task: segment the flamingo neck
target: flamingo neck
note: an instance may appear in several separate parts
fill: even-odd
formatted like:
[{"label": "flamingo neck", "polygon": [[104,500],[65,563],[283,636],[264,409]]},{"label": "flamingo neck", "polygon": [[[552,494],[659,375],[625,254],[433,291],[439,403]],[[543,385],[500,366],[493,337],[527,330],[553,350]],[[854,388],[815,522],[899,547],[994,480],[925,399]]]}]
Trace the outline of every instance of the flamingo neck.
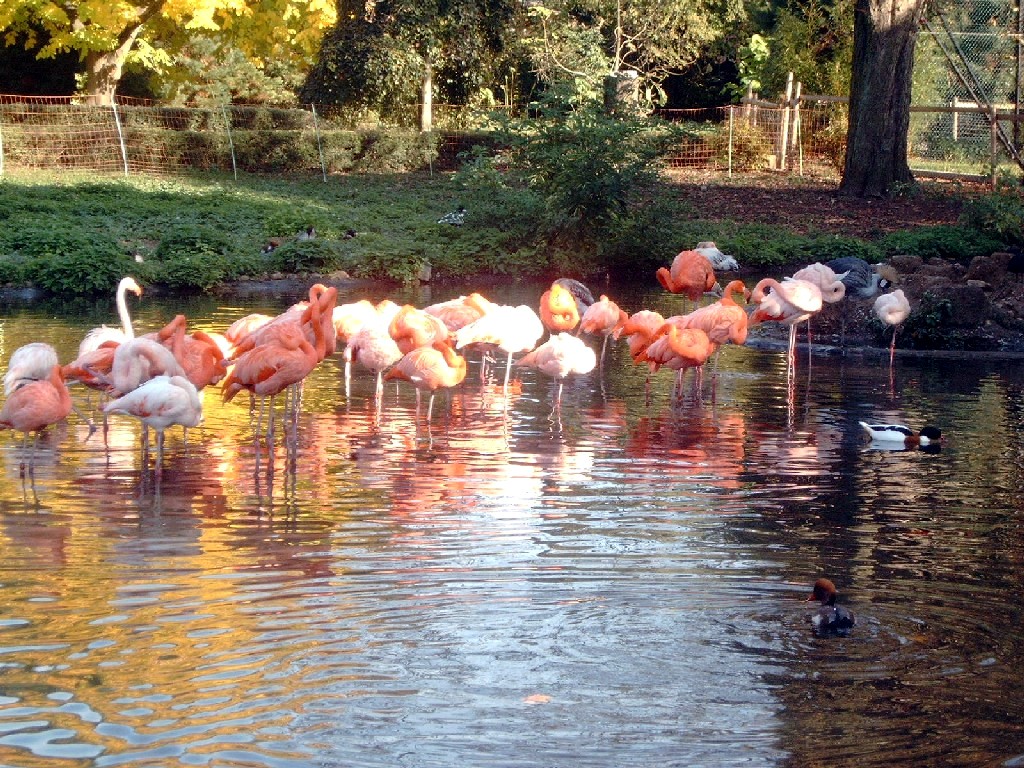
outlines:
[{"label": "flamingo neck", "polygon": [[116,295],[116,304],[123,331],[126,339],[130,340],[134,338],[134,332],[130,316],[127,305],[126,295],[128,286],[123,280],[119,285]]}]

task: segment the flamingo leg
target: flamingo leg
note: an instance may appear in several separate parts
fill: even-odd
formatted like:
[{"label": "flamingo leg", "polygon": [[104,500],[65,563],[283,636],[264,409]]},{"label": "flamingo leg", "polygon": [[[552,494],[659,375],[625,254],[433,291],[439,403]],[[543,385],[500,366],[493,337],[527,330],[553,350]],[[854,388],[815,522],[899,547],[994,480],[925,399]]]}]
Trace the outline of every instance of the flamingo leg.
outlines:
[{"label": "flamingo leg", "polygon": [[512,354],[513,353],[509,352],[507,362],[503,388],[504,393],[507,395],[509,381],[512,364]]},{"label": "flamingo leg", "polygon": [[897,328],[894,325],[890,347],[890,367],[891,369],[894,363],[895,344]]}]

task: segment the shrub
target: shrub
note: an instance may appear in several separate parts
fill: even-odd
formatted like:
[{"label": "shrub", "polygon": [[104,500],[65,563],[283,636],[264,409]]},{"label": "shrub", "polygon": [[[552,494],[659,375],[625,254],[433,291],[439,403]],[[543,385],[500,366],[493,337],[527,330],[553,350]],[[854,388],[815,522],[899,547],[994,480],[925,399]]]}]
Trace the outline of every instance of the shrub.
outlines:
[{"label": "shrub", "polygon": [[342,269],[351,270],[355,264],[355,260],[347,249],[338,241],[321,239],[303,240],[288,240],[270,253],[267,260],[270,270],[288,273],[321,273]]},{"label": "shrub", "polygon": [[209,227],[196,226],[183,228],[165,237],[156,248],[151,262],[147,262],[152,280],[174,289],[195,288],[206,290],[229,276],[233,272],[230,256],[231,248],[230,241],[220,230]]},{"label": "shrub", "polygon": [[47,291],[56,294],[91,295],[108,292],[135,264],[125,251],[107,237],[79,229],[55,227],[21,229],[10,243],[24,260],[20,274]]},{"label": "shrub", "polygon": [[1004,179],[1000,181],[993,192],[966,202],[962,210],[959,222],[1006,244],[1024,244],[1024,202],[1022,198],[1019,184],[1009,182]]},{"label": "shrub", "polygon": [[[952,302],[948,299],[939,299],[929,292],[925,292],[919,304],[904,322],[900,332],[907,347],[921,349],[963,348],[963,341],[961,335],[950,328],[953,311]],[[879,343],[891,339],[891,328],[884,326],[877,318],[871,317],[871,326]]]},{"label": "shrub", "polygon": [[965,226],[940,225],[890,233],[881,239],[878,244],[885,255],[907,254],[919,256],[926,259],[935,257],[967,263],[976,256],[989,254],[1001,248],[1002,244],[999,239]]},{"label": "shrub", "polygon": [[804,255],[804,259],[810,263],[817,262],[824,263],[833,259],[844,257],[858,257],[870,263],[877,263],[884,260],[884,253],[879,246],[871,242],[858,238],[833,235],[818,235],[808,238],[803,244],[800,250]]},{"label": "shrub", "polygon": [[436,137],[432,134],[422,133],[417,131],[396,129],[380,129],[366,132],[364,136],[361,155],[356,159],[355,168],[358,172],[371,173],[385,173],[406,172],[426,167],[436,155]]}]

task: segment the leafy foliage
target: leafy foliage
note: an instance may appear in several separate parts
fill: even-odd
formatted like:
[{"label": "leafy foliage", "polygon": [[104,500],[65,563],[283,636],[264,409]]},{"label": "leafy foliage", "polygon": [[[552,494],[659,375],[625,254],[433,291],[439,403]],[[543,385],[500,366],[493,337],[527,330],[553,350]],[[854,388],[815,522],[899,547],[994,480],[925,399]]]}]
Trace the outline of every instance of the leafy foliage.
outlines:
[{"label": "leafy foliage", "polygon": [[1000,240],[1005,244],[1024,244],[1024,201],[1019,184],[1003,178],[992,193],[965,202],[959,222],[966,226],[971,227],[992,238]]},{"label": "leafy foliage", "polygon": [[968,227],[943,225],[891,233],[880,240],[878,245],[886,255],[905,254],[917,255],[925,259],[935,257],[967,263],[976,256],[989,254],[1001,248],[1001,240]]}]

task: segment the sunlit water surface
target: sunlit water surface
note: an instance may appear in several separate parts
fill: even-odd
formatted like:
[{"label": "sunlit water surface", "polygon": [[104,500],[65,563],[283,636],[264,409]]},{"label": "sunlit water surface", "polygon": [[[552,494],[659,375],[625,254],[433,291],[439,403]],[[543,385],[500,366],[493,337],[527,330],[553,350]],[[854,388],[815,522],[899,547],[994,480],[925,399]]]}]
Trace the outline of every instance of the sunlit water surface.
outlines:
[{"label": "sunlit water surface", "polygon": [[[327,360],[307,381],[292,450],[280,422],[273,451],[253,442],[254,421],[244,396],[224,406],[216,390],[207,393],[202,428],[169,431],[163,478],[141,463],[138,423],[113,417],[106,444],[76,416],[41,439],[32,476],[21,476],[21,436],[0,434],[0,766],[361,766],[1024,765],[1021,499],[1024,421],[1021,368],[1015,364],[898,360],[891,387],[887,358],[801,356],[791,390],[781,352],[729,347],[700,398],[688,378],[684,400],[673,404],[669,371],[655,376],[647,404],[644,372],[615,344],[601,372],[568,382],[560,412],[552,410],[553,384],[531,371],[516,377],[506,397],[493,381],[481,382],[475,358],[464,386],[438,399],[428,425],[409,386],[387,386],[382,412],[373,410],[371,377],[358,372],[346,400],[339,360]],[[107,302],[77,315],[47,304],[8,308],[2,323],[2,359],[28,340],[49,340],[67,362],[88,327],[117,320]],[[146,297],[134,307],[139,330],[152,330],[184,308],[194,329],[219,330],[249,310],[278,311],[298,296],[268,299],[172,301]],[[950,437],[939,453],[871,449],[857,430],[860,419],[939,424]],[[849,638],[816,639],[809,630],[808,587],[820,574],[832,577],[859,623]],[[491,291],[496,300],[535,303],[542,286]],[[627,295],[623,305],[678,311],[659,296]],[[421,305],[460,293],[437,290],[401,297]],[[95,412],[96,398],[76,392],[82,410]]]}]

